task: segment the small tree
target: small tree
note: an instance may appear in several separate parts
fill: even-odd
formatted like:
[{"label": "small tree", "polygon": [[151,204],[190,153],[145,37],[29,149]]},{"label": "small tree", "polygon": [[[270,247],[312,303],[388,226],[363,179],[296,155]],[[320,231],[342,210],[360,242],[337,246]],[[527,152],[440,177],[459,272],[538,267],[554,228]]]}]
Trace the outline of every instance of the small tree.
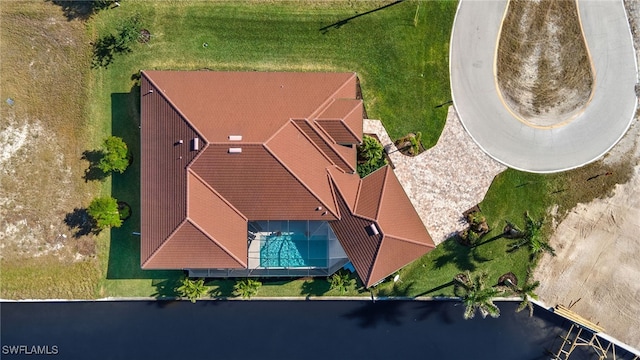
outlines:
[{"label": "small tree", "polygon": [[254,279],[248,278],[238,280],[234,286],[234,294],[241,297],[245,299],[249,299],[254,296],[257,295],[258,291],[262,284],[260,281]]},{"label": "small tree", "polygon": [[129,154],[127,145],[120,137],[110,136],[104,140],[102,152],[103,155],[98,164],[98,168],[105,173],[109,173],[115,171],[122,173],[125,171],[129,164]]},{"label": "small tree", "polygon": [[92,201],[87,209],[88,214],[94,219],[96,226],[100,229],[111,227],[120,227],[122,223],[118,209],[117,200],[109,196],[96,198]]},{"label": "small tree", "polygon": [[181,280],[181,286],[175,289],[181,297],[185,297],[193,303],[204,294],[205,294],[207,289],[204,283],[204,279],[199,279],[195,280],[187,277]]}]

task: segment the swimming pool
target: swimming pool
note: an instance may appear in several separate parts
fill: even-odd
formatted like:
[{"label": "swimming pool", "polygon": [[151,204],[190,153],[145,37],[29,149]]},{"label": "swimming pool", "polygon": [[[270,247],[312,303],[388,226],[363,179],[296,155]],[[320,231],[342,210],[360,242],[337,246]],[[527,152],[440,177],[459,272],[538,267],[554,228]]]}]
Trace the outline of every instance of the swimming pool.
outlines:
[{"label": "swimming pool", "polygon": [[326,268],[346,257],[332,229],[326,221],[296,220],[286,220],[278,221],[271,220],[267,221],[255,221],[249,222],[249,254],[250,268],[278,269],[287,268]]},{"label": "swimming pool", "polygon": [[289,233],[278,234],[262,236],[260,247],[260,267],[327,267],[327,241],[309,240],[303,234]]}]

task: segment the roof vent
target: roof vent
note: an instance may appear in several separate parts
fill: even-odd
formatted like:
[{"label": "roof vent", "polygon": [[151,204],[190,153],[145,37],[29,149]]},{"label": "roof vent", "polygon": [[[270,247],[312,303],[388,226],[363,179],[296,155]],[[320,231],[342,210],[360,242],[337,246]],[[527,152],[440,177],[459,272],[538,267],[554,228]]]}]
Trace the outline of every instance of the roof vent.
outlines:
[{"label": "roof vent", "polygon": [[181,138],[179,141],[178,139],[178,144],[183,144],[183,140]]},{"label": "roof vent", "polygon": [[316,211],[320,211],[324,208],[322,206],[318,206],[316,209]]},{"label": "roof vent", "polygon": [[229,141],[242,141],[242,135],[229,135],[228,138]]},{"label": "roof vent", "polygon": [[237,154],[242,153],[242,148],[229,148],[228,153],[233,154]]},{"label": "roof vent", "polygon": [[200,142],[198,137],[194,138],[193,137],[191,144],[192,145],[191,147],[193,151],[198,151],[200,147]]},{"label": "roof vent", "polygon": [[373,223],[366,227],[366,229],[367,233],[371,236],[378,235],[379,233],[379,231],[375,223]]}]

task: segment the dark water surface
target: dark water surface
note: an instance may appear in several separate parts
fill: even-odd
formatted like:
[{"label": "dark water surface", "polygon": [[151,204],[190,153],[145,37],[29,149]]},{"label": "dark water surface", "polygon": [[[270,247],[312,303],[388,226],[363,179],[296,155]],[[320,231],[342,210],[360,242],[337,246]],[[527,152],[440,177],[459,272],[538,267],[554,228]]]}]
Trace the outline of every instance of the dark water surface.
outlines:
[{"label": "dark water surface", "polygon": [[[36,358],[69,359],[366,359],[505,359],[521,360],[550,359],[548,351],[557,352],[560,345],[559,335],[564,334],[571,324],[539,307],[530,319],[527,312],[515,313],[516,303],[498,303],[502,313],[499,318],[462,320],[463,307],[457,302],[387,301],[236,301],[198,301],[195,305],[185,301],[133,301],[129,302],[74,302],[0,303],[2,359]],[[595,353],[584,350],[573,355],[570,359],[592,359]],[[32,354],[10,355],[10,349],[24,345]],[[32,353],[47,349],[50,355],[37,355]]]}]

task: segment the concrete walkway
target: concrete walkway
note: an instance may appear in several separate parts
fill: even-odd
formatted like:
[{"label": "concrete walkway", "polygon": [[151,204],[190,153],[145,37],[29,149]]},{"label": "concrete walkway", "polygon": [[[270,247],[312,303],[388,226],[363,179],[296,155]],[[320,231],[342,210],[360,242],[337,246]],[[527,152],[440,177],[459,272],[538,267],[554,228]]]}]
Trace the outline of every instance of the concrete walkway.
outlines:
[{"label": "concrete walkway", "polygon": [[406,156],[396,151],[397,149],[379,120],[364,120],[364,133],[375,133],[385,147],[395,167],[394,171],[420,217],[437,245],[453,234],[467,226],[461,213],[482,201],[495,176],[506,169],[506,167],[485,154],[474,142],[462,126],[453,107],[449,107],[446,123],[438,143],[430,149],[414,157]]},{"label": "concrete walkway", "polygon": [[637,69],[632,40],[628,22],[623,4],[621,0],[578,1],[579,12],[585,36],[595,71],[595,86],[592,99],[581,114],[563,126],[549,127],[533,127],[515,118],[508,110],[499,96],[495,76],[495,57],[501,25],[507,4],[506,0],[483,1],[461,0],[457,11],[451,38],[450,60],[451,87],[454,104],[464,126],[474,140],[489,155],[512,168],[541,173],[562,171],[582,166],[599,158],[618,142],[630,125],[636,109],[637,99],[635,92]]}]

